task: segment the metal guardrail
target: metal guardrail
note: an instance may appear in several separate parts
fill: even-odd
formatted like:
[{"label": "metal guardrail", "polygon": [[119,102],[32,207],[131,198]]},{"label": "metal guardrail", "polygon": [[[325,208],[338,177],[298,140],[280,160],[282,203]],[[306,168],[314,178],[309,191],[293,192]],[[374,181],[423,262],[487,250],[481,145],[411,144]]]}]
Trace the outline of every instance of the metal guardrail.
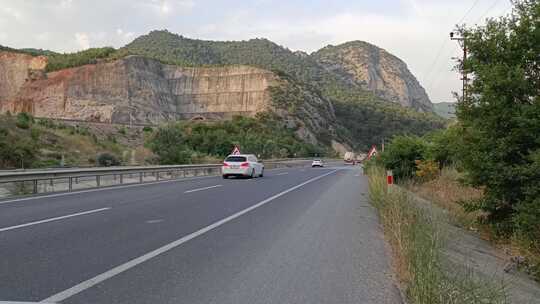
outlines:
[{"label": "metal guardrail", "polygon": [[[85,189],[151,182],[201,176],[220,175],[221,164],[205,164],[203,165],[187,165],[153,166],[107,167],[34,170],[22,171],[0,171],[0,198],[23,195],[58,192],[68,192]],[[281,160],[263,161],[266,169],[310,165],[310,159]]]}]

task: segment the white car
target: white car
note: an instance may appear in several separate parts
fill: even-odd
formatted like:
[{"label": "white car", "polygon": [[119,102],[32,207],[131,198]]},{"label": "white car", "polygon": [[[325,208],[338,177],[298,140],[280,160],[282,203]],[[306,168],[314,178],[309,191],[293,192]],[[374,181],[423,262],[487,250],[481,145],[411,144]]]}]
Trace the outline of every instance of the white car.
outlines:
[{"label": "white car", "polygon": [[318,159],[314,160],[313,159],[312,166],[313,167],[324,167],[323,161]]},{"label": "white car", "polygon": [[253,178],[256,177],[263,177],[264,173],[264,165],[258,161],[255,155],[247,154],[240,155],[229,155],[224,161],[222,167],[222,175],[225,180],[230,176],[249,177]]}]

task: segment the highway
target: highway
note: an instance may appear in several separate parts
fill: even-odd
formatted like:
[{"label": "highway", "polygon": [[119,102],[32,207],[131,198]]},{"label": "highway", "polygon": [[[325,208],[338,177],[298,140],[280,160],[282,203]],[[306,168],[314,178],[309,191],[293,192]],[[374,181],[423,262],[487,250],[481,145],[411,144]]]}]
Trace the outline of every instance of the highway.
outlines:
[{"label": "highway", "polygon": [[291,168],[268,170],[263,178],[225,180],[220,177],[210,177],[51,195],[27,199],[0,201],[0,301],[63,303],[372,303],[402,303],[391,272],[390,259],[375,211],[368,203],[367,180],[360,168],[334,164],[323,168]]}]

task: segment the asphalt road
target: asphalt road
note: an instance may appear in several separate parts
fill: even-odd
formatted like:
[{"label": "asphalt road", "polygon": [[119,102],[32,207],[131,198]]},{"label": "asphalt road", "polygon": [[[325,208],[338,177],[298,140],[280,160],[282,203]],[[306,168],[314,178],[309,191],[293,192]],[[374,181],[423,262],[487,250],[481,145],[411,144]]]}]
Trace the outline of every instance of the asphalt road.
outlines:
[{"label": "asphalt road", "polygon": [[268,170],[264,178],[223,180],[219,176],[121,188],[102,189],[98,191],[55,195],[17,201],[0,201],[0,301],[85,303],[401,303],[389,266],[390,262],[375,212],[367,200],[367,181],[359,169],[351,166],[317,169],[290,169]]}]

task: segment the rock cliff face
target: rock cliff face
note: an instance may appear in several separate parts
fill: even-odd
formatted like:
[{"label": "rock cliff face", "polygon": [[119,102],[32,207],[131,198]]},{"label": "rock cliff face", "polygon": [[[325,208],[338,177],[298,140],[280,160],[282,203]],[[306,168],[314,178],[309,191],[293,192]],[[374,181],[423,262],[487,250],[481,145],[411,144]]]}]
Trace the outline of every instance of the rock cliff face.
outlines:
[{"label": "rock cliff face", "polygon": [[433,106],[423,87],[419,83],[412,73],[408,70],[407,66],[402,60],[378,47],[362,41],[353,41],[337,46],[328,46],[316,52],[311,55],[326,69],[339,75],[345,80],[352,84],[360,85],[364,89],[371,91],[381,98],[398,103],[404,106],[413,108],[419,111],[433,111]]},{"label": "rock cliff face", "polygon": [[[313,94],[267,70],[250,66],[236,65],[221,67],[204,67],[190,68],[163,64],[158,61],[140,56],[129,56],[115,61],[101,61],[97,63],[48,73],[44,72],[47,62],[45,57],[34,57],[22,54],[5,52],[0,54],[0,112],[28,112],[38,117],[125,124],[157,124],[169,121],[197,119],[205,120],[228,119],[235,115],[253,116],[261,112],[272,111],[284,120],[284,126],[295,128],[300,137],[312,143],[320,143],[320,134],[334,135],[335,114],[331,102],[318,95]],[[287,106],[274,102],[272,93],[275,89],[294,87],[298,95],[294,113]],[[286,101],[291,97],[286,95],[282,98]]]},{"label": "rock cliff face", "polygon": [[15,98],[26,81],[30,80],[36,71],[42,71],[45,67],[47,63],[46,57],[40,56],[36,57],[24,54],[7,52],[0,52],[0,105],[2,100],[9,100]]},{"label": "rock cliff face", "polygon": [[[0,87],[0,107],[3,112],[7,111],[16,112],[26,111],[38,117],[44,117],[120,123],[158,123],[171,120],[186,119],[220,119],[238,115],[251,116],[266,110],[270,103],[270,97],[267,90],[276,80],[276,76],[271,72],[261,69],[245,66],[233,66],[214,68],[186,68],[162,64],[157,61],[137,56],[130,56],[119,60],[78,67],[40,75],[34,70],[45,67],[40,58],[17,54],[3,53],[0,59],[0,73],[2,80]],[[39,75],[32,79],[28,75]],[[8,64],[1,58],[7,58]]]}]

